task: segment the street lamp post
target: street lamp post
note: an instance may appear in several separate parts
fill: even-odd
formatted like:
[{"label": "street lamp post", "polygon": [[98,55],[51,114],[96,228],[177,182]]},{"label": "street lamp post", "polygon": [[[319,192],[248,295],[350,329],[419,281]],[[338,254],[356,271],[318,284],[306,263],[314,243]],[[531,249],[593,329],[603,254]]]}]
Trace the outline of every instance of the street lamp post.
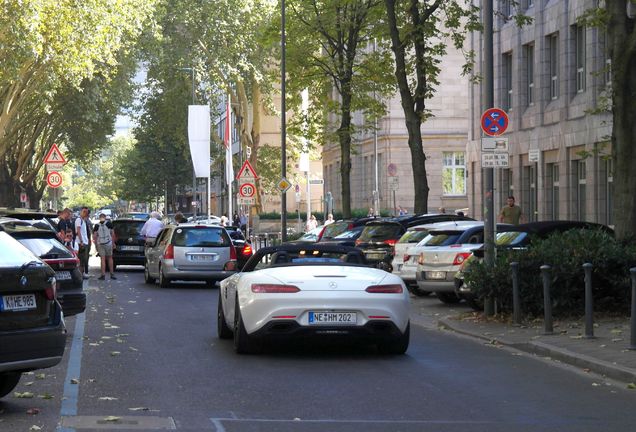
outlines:
[{"label": "street lamp post", "polygon": [[[197,190],[198,188],[197,183],[196,174],[194,170],[194,161],[193,164],[193,185],[192,189],[193,193],[193,202],[196,202],[193,206],[193,215],[196,219],[197,209],[197,201],[198,203],[197,194]],[[191,77],[192,99],[192,105],[196,105],[195,82],[195,77],[194,72],[195,72],[193,67],[187,67],[185,68],[181,68],[178,70],[191,72]]]},{"label": "street lamp post", "polygon": [[[281,162],[282,178],[286,178],[286,100],[286,33],[285,29],[286,19],[285,15],[286,9],[285,0],[281,0]],[[284,242],[287,240],[287,208],[286,191],[283,191],[281,197],[281,241]]]}]

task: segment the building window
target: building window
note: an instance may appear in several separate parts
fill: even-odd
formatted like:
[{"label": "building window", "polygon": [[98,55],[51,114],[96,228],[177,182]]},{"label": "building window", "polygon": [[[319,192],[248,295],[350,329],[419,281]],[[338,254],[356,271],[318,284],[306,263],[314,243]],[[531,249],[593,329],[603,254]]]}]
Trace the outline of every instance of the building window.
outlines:
[{"label": "building window", "polygon": [[527,105],[530,106],[534,104],[534,44],[529,44],[524,46],[525,52],[526,65],[526,69],[527,97]]},{"label": "building window", "polygon": [[556,163],[551,163],[546,165],[546,178],[547,215],[552,220],[559,220],[559,185],[560,187],[559,178],[559,165]]},{"label": "building window", "polygon": [[512,17],[513,8],[512,7],[512,1],[514,0],[501,0],[501,12],[502,16],[506,19],[508,19]]},{"label": "building window", "polygon": [[502,63],[503,71],[503,82],[505,86],[504,93],[503,109],[506,111],[510,111],[512,108],[513,85],[512,74],[512,53],[507,53],[503,55],[503,65]]},{"label": "building window", "polygon": [[499,174],[498,184],[499,206],[501,207],[505,205],[507,201],[508,196],[514,195],[513,178],[511,169],[504,169],[496,170]]},{"label": "building window", "polygon": [[558,32],[549,36],[548,37],[549,59],[550,90],[550,100],[556,100],[559,96],[559,92],[558,71],[559,67],[558,62],[559,55],[558,51]]},{"label": "building window", "polygon": [[443,195],[466,195],[466,177],[465,156],[464,152],[443,152],[443,170],[442,175],[443,191]]},{"label": "building window", "polygon": [[609,159],[605,159],[605,171],[606,175],[605,192],[606,197],[605,204],[605,210],[606,218],[605,223],[608,225],[613,225],[613,161],[610,157]]},{"label": "building window", "polygon": [[524,212],[527,216],[529,222],[536,221],[537,219],[537,191],[536,187],[537,179],[537,174],[536,165],[532,165],[523,167],[522,190],[522,208],[524,208]]},{"label": "building window", "polygon": [[603,42],[602,47],[602,55],[605,60],[605,64],[603,73],[604,83],[607,86],[609,86],[611,82],[611,57],[610,53],[609,38],[606,30],[605,32],[604,30],[602,38]]},{"label": "building window", "polygon": [[574,25],[575,53],[576,77],[576,92],[579,93],[585,91],[585,73],[586,51],[586,37],[585,26]]},{"label": "building window", "polygon": [[572,161],[573,165],[574,192],[575,217],[578,221],[586,221],[586,161],[583,160]]}]

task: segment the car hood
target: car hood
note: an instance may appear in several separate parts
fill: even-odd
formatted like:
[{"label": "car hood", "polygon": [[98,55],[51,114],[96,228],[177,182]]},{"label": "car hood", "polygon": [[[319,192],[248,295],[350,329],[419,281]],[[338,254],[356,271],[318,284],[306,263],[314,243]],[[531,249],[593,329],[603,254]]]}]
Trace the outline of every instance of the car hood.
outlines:
[{"label": "car hood", "polygon": [[314,266],[300,266],[278,267],[258,271],[259,277],[252,279],[252,283],[258,282],[267,283],[278,283],[294,285],[305,291],[321,291],[325,290],[332,291],[359,291],[364,290],[369,286],[381,283],[391,275],[382,270],[366,267],[319,265]]}]

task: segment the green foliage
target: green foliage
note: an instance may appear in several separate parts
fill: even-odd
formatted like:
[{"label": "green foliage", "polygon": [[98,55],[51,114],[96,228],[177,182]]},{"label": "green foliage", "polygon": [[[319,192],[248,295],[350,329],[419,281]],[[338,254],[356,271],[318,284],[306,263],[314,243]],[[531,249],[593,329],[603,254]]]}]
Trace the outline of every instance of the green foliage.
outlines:
[{"label": "green foliage", "polygon": [[593,289],[595,301],[595,310],[609,312],[625,312],[628,306],[629,292],[629,268],[636,264],[636,246],[633,242],[621,243],[606,233],[598,230],[571,230],[567,232],[555,234],[546,239],[534,241],[527,250],[509,250],[499,251],[494,267],[490,269],[482,262],[472,260],[465,270],[465,282],[474,289],[478,298],[483,299],[490,296],[496,297],[505,312],[512,311],[512,287],[510,262],[519,262],[519,277],[522,306],[523,312],[532,315],[539,315],[543,313],[543,292],[540,266],[546,264],[551,266],[552,285],[551,292],[554,313],[558,315],[573,315],[582,314],[584,310],[584,274],[582,264],[588,262],[593,265]]},{"label": "green foliage", "polygon": [[[263,220],[275,220],[280,219],[281,216],[279,212],[266,212],[262,213],[259,213],[259,218]],[[359,218],[366,217],[369,209],[352,209],[352,218]],[[323,221],[325,217],[325,212],[313,211],[312,213],[319,221]],[[287,217],[289,221],[297,220],[298,216],[297,212],[288,212]],[[335,211],[333,214],[335,220],[339,220],[344,218],[342,211]],[[389,216],[389,212],[385,210],[381,211],[381,216],[385,217]],[[301,217],[303,221],[306,219],[306,212],[301,212]]]}]

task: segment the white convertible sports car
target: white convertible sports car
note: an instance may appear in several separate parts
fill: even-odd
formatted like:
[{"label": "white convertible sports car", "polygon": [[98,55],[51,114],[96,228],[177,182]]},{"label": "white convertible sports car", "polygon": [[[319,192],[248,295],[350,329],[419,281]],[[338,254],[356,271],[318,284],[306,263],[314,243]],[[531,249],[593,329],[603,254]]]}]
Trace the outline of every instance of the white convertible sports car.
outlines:
[{"label": "white convertible sports car", "polygon": [[274,339],[283,340],[313,337],[323,339],[351,337],[376,345],[381,353],[402,354],[408,349],[410,331],[409,316],[409,295],[401,278],[379,269],[367,267],[362,251],[349,247],[316,244],[290,244],[259,249],[240,272],[225,279],[220,283],[218,309],[218,337],[225,339],[233,338],[235,350],[239,353],[254,353],[261,350],[263,342]]}]

